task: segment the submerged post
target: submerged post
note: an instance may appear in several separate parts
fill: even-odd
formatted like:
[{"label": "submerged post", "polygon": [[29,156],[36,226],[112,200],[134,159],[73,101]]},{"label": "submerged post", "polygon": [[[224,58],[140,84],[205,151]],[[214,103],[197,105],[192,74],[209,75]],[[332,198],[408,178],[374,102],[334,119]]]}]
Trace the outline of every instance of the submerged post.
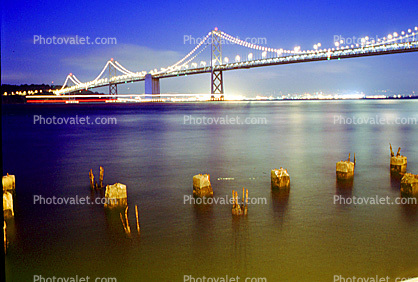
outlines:
[{"label": "submerged post", "polygon": [[204,197],[213,196],[213,192],[210,181],[210,175],[208,174],[199,174],[193,176],[193,195],[199,197]]},{"label": "submerged post", "polygon": [[416,175],[409,173],[405,173],[405,174],[401,180],[401,196],[404,197],[413,197],[418,198],[418,175]]},{"label": "submerged post", "polygon": [[3,231],[4,235],[4,251],[5,255],[7,251],[7,241],[6,228],[7,224],[6,226],[6,221],[4,221]]},{"label": "submerged post", "polygon": [[347,160],[346,161],[342,161],[342,160],[336,164],[336,170],[337,180],[343,181],[348,180],[352,180],[354,176],[355,162],[355,153],[354,156],[354,162],[352,162],[350,161],[351,157],[351,154],[349,154],[349,156]]},{"label": "submerged post", "polygon": [[106,207],[111,207],[109,208],[116,207],[122,207],[127,206],[127,189],[126,185],[120,183],[116,183],[113,185],[107,185],[105,195],[106,201],[104,205]]},{"label": "submerged post", "polygon": [[137,205],[135,205],[136,221],[138,235],[140,235],[140,226],[139,222],[138,209]]},{"label": "submerged post", "polygon": [[100,166],[100,171],[99,178],[100,186],[99,186],[101,190],[103,187],[103,182],[104,174],[104,170],[102,166]]},{"label": "submerged post", "polygon": [[232,193],[233,197],[233,201],[232,214],[235,215],[247,215],[248,213],[248,188],[246,191],[243,186],[243,193],[242,204],[239,203],[238,196],[238,192],[233,190]]},{"label": "submerged post", "polygon": [[13,196],[10,192],[4,191],[3,192],[3,209],[4,219],[10,218],[14,217],[13,200]]},{"label": "submerged post", "polygon": [[93,175],[92,169],[90,169],[89,176],[90,182],[90,186],[93,191],[95,188],[94,173]]},{"label": "submerged post", "polygon": [[406,173],[407,165],[407,157],[400,154],[401,147],[399,147],[396,156],[394,155],[391,144],[390,145],[391,156],[390,163],[390,169],[391,175],[397,177],[402,176]]},{"label": "submerged post", "polygon": [[280,169],[275,169],[271,170],[271,188],[274,189],[288,189],[290,186],[290,177],[286,169],[280,167]]},{"label": "submerged post", "polygon": [[2,177],[2,179],[3,191],[14,190],[15,190],[15,175],[9,175],[9,173],[7,173],[7,175]]}]

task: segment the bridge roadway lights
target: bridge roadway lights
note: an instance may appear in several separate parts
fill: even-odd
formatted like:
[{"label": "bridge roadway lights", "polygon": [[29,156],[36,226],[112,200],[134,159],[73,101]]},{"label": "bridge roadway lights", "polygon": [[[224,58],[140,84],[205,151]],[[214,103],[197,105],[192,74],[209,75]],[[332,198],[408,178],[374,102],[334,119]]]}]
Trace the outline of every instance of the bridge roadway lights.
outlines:
[{"label": "bridge roadway lights", "polygon": [[152,97],[153,99],[155,94],[155,98],[159,98],[160,90],[160,85],[159,78],[155,78],[150,74],[146,74],[145,77],[145,94],[151,94],[154,96]]}]

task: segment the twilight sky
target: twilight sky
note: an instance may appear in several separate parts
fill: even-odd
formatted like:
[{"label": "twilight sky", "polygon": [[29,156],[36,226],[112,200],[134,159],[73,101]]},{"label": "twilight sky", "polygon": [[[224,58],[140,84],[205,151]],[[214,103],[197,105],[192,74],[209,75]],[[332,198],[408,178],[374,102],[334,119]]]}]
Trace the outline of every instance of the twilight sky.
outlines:
[{"label": "twilight sky", "polygon": [[[130,71],[140,71],[169,66],[185,56],[194,46],[190,41],[184,42],[184,38],[190,36],[196,38],[202,37],[215,27],[241,39],[250,38],[265,40],[268,47],[291,49],[298,45],[303,50],[312,48],[313,44],[320,42],[323,47],[333,47],[334,35],[346,38],[367,36],[372,37],[382,37],[390,33],[403,31],[418,25],[418,1],[315,1],[163,1],[158,0],[144,1],[51,1],[29,1],[15,0],[2,2],[1,35],[1,84],[47,83],[62,84],[67,74],[74,73],[82,82],[95,79],[108,59],[114,58]],[[308,63],[230,71],[224,73],[225,94],[242,94],[247,96],[295,93],[322,91],[328,93],[340,92],[344,93],[361,92],[372,94],[377,90],[389,89],[393,91],[405,93],[418,92],[418,53],[411,53],[336,61]],[[210,74],[203,74],[178,78],[161,79],[161,93],[210,93]],[[116,37],[117,45],[60,45],[34,44],[34,36],[51,37],[88,36],[93,40],[97,37]],[[238,46],[224,45],[224,54],[232,60],[238,54],[245,58],[250,51]],[[144,93],[144,82],[119,86],[119,93]],[[203,52],[201,60],[205,60]]]}]

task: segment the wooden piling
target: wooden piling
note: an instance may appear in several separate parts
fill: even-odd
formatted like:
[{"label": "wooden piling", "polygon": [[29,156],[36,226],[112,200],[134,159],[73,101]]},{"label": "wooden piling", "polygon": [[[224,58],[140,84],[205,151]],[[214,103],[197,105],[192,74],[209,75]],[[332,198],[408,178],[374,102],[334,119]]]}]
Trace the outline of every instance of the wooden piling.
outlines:
[{"label": "wooden piling", "polygon": [[348,159],[345,161],[341,161],[336,163],[336,172],[337,180],[340,181],[350,181],[352,180],[354,176],[355,164],[355,153],[354,156],[354,162],[351,162],[351,154],[349,154]]},{"label": "wooden piling", "polygon": [[123,220],[122,214],[120,212],[120,218],[123,225],[124,230],[126,234],[128,234],[126,226]]},{"label": "wooden piling", "polygon": [[89,176],[91,189],[94,190],[95,186],[94,177],[94,173],[93,175],[92,169],[90,169]]},{"label": "wooden piling", "polygon": [[6,229],[6,225],[7,227],[5,220],[4,223],[3,229],[4,235],[4,251],[5,255],[7,251],[7,240]]},{"label": "wooden piling", "polygon": [[286,190],[290,188],[290,178],[289,174],[286,169],[285,169],[282,167],[279,168],[281,169],[275,169],[271,170],[271,189],[280,189],[278,190],[284,189]]},{"label": "wooden piling", "polygon": [[128,205],[125,210],[125,217],[127,230],[129,235],[131,234],[131,233],[128,217]]},{"label": "wooden piling", "polygon": [[140,227],[139,223],[138,210],[137,205],[135,205],[136,218],[137,230],[139,236],[140,233]]},{"label": "wooden piling", "polygon": [[400,154],[401,147],[399,147],[396,156],[394,154],[391,144],[390,145],[391,156],[390,161],[390,168],[391,176],[396,177],[401,177],[406,173],[407,167],[407,157]]},{"label": "wooden piling", "polygon": [[104,170],[102,166],[100,166],[99,180],[100,188],[101,189],[103,189],[103,182],[104,174]]},{"label": "wooden piling", "polygon": [[248,190],[246,190],[243,186],[243,195],[241,203],[240,202],[238,198],[238,192],[234,190],[232,192],[233,197],[233,201],[232,214],[235,215],[247,215],[248,194]]}]

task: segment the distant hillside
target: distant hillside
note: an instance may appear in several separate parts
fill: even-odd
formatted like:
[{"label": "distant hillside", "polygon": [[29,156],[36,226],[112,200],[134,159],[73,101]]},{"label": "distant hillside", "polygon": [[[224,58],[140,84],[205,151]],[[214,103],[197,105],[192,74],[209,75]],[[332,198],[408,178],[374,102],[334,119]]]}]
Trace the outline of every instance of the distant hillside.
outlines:
[{"label": "distant hillside", "polygon": [[[52,91],[59,89],[63,86],[59,85],[37,84],[29,84],[31,85],[26,84],[18,85],[2,84],[0,87],[0,91],[2,99],[2,103],[8,104],[10,103],[14,104],[15,103],[26,103],[26,96],[31,95],[53,95]],[[104,93],[95,92],[88,90],[82,90],[77,93],[80,94],[102,94]]]}]

